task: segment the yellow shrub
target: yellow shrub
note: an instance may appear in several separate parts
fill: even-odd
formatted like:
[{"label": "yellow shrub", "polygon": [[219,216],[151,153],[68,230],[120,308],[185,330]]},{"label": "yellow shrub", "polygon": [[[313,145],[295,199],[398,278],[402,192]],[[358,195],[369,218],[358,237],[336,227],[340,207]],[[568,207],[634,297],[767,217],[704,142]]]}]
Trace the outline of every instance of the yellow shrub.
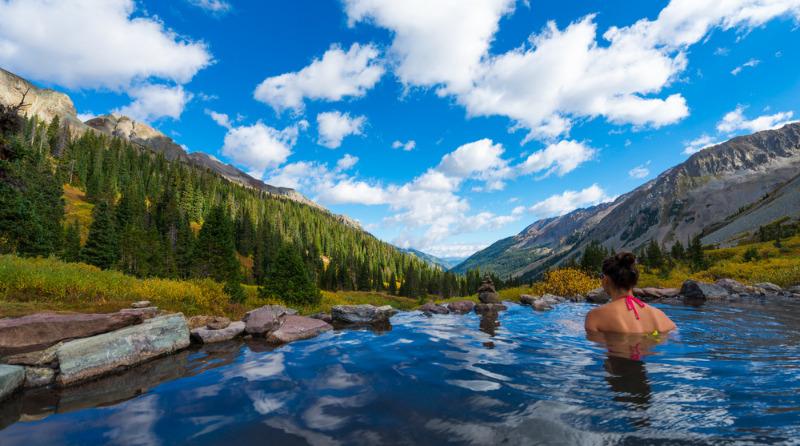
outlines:
[{"label": "yellow shrub", "polygon": [[565,268],[546,272],[542,280],[533,284],[532,289],[534,295],[540,295],[548,293],[559,296],[569,296],[582,295],[600,286],[600,281],[592,277],[581,270],[572,268]]}]

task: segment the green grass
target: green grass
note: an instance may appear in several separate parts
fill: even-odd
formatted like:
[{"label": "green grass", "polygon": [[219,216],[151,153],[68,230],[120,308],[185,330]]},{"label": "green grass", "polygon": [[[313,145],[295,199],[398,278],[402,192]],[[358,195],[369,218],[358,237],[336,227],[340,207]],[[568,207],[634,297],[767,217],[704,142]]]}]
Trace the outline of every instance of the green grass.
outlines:
[{"label": "green grass", "polygon": [[63,186],[63,197],[65,205],[65,216],[64,220],[65,224],[70,224],[75,220],[79,221],[81,232],[81,240],[83,244],[88,236],[89,227],[92,221],[92,213],[94,205],[86,201],[85,193],[79,189],[67,184]]}]

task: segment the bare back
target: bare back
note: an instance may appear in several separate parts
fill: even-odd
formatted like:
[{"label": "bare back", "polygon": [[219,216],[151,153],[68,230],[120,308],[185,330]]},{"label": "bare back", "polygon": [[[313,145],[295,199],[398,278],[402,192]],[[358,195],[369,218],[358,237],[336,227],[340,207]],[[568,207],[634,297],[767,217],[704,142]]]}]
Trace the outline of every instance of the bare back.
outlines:
[{"label": "bare back", "polygon": [[675,329],[676,325],[661,310],[646,304],[642,307],[637,306],[638,320],[634,312],[628,308],[624,299],[617,299],[609,303],[590,311],[586,318],[585,325],[586,330],[610,333],[651,333],[655,332],[664,333]]}]

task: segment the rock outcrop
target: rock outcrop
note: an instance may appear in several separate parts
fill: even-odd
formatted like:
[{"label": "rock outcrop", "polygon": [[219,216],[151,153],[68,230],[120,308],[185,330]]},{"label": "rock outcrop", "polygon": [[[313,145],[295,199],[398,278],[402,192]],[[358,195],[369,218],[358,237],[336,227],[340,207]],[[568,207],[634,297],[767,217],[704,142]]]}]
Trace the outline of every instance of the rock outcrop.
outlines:
[{"label": "rock outcrop", "polygon": [[492,303],[501,303],[500,298],[495,288],[491,279],[487,275],[484,279],[480,285],[477,290],[478,298],[480,302],[485,304]]},{"label": "rock outcrop", "polygon": [[23,384],[25,377],[25,371],[24,367],[13,365],[0,364],[0,400],[2,400],[13,393],[15,391]]},{"label": "rock outcrop", "polygon": [[645,302],[660,299],[675,297],[680,293],[680,290],[676,288],[667,288],[645,287],[643,288],[634,288],[633,293],[636,297]]},{"label": "rock outcrop", "polygon": [[730,296],[730,294],[726,289],[721,286],[713,284],[691,280],[686,280],[681,287],[680,293],[683,297],[685,301],[702,302],[708,300],[723,300]]},{"label": "rock outcrop", "polygon": [[778,285],[768,282],[754,283],[754,287],[760,288],[768,293],[773,294],[779,294],[783,292],[783,288]]},{"label": "rock outcrop", "polygon": [[57,357],[56,353],[61,344],[60,342],[43,350],[33,351],[14,355],[3,358],[2,362],[14,365],[22,365],[40,367],[48,366],[48,367],[57,365]]},{"label": "rock outcrop", "polygon": [[231,322],[230,322],[223,328],[212,328],[208,326],[196,328],[191,331],[191,338],[197,342],[205,344],[227,341],[233,339],[242,334],[245,330],[245,322],[241,321]]},{"label": "rock outcrop", "polygon": [[86,338],[67,342],[60,346],[57,351],[60,372],[57,378],[57,383],[62,386],[93,378],[120,369],[132,366],[156,357],[172,353],[187,347],[190,342],[190,335],[186,321],[182,314],[174,314],[150,319],[141,324]]},{"label": "rock outcrop", "polygon": [[267,340],[274,343],[286,343],[315,337],[322,333],[334,329],[331,325],[321,320],[308,317],[293,315],[287,315],[283,320],[280,328],[270,333]]},{"label": "rock outcrop", "polygon": [[379,307],[367,304],[359,305],[339,305],[332,307],[331,315],[334,323],[346,325],[366,325],[383,324],[388,323],[390,319],[396,312],[391,306],[387,305]]},{"label": "rock outcrop", "polygon": [[140,323],[142,319],[141,315],[121,313],[99,314],[72,314],[38,313],[18,318],[0,319],[0,354],[9,354],[43,349],[64,340],[81,338],[111,331],[128,326]]},{"label": "rock outcrop", "polygon": [[246,324],[245,329],[247,333],[256,336],[266,336],[271,332],[279,328],[284,317],[288,315],[295,315],[296,311],[280,305],[267,305],[253,310],[245,314],[243,320]]},{"label": "rock outcrop", "polygon": [[523,294],[519,296],[520,304],[525,305],[533,305],[533,303],[537,300],[537,296],[530,295],[526,294]]},{"label": "rock outcrop", "polygon": [[603,288],[597,288],[587,293],[585,297],[586,301],[593,303],[602,304],[609,302],[611,298],[610,297]]},{"label": "rock outcrop", "polygon": [[461,301],[456,301],[448,303],[447,307],[451,313],[460,314],[464,314],[472,312],[474,310],[475,304],[474,302],[466,300]]}]

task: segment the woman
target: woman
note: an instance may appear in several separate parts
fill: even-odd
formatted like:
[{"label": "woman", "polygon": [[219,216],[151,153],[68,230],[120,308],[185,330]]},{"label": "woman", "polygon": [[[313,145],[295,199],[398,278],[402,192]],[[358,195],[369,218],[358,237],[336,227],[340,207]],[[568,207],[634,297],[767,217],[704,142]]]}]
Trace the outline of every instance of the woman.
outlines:
[{"label": "woman", "polygon": [[588,332],[633,334],[649,334],[656,335],[673,330],[677,326],[661,310],[645,304],[633,296],[632,289],[637,285],[639,273],[635,266],[636,258],[631,252],[623,252],[604,260],[602,267],[602,286],[611,298],[611,302],[590,311],[585,319],[585,327]]}]

